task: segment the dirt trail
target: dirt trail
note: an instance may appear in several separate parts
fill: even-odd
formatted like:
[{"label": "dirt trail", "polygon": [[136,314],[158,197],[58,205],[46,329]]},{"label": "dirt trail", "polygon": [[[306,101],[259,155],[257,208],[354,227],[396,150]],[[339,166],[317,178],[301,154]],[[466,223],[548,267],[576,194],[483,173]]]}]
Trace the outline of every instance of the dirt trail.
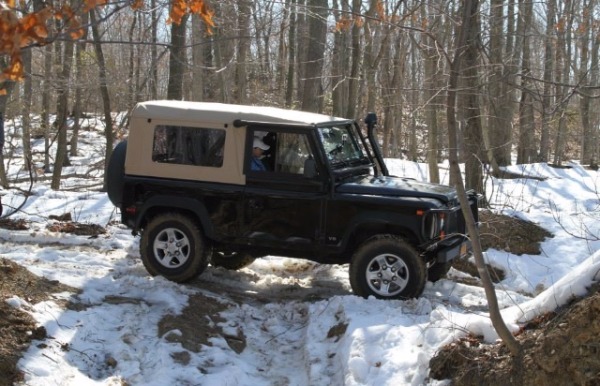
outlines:
[{"label": "dirt trail", "polygon": [[[264,372],[277,384],[308,384],[311,380],[310,368],[293,375],[281,373],[276,370],[290,368],[289,363],[307,363],[307,351],[302,345],[307,329],[308,303],[351,292],[348,285],[338,278],[322,277],[314,281],[314,272],[319,266],[309,262],[299,261],[284,268],[289,271],[291,283],[264,287],[260,274],[238,271],[234,276],[222,269],[211,268],[200,278],[188,284],[201,292],[190,297],[189,304],[180,315],[167,315],[159,324],[159,335],[169,340],[181,343],[184,350],[175,359],[185,364],[189,357],[185,350],[196,352],[210,345],[212,337],[222,337],[233,351],[239,353],[249,352],[261,356],[257,361],[264,363],[264,368],[257,369],[258,373]],[[561,384],[600,385],[600,294],[597,286],[586,299],[580,300],[530,323],[518,337],[524,348],[523,358],[511,358],[502,345],[483,345],[477,337],[469,337],[442,349],[431,362],[432,377],[440,379],[452,378],[455,385],[528,385]],[[23,378],[16,369],[17,361],[32,339],[44,338],[45,331],[37,328],[32,318],[3,301],[0,306],[0,386],[9,386]],[[511,250],[513,254],[534,253],[543,239],[552,236],[532,224],[509,218],[483,213],[482,235],[485,246]],[[5,259],[0,259],[0,298],[7,299],[16,296],[33,304],[50,298],[52,293],[78,290],[33,275],[25,268]],[[268,312],[270,304],[289,304],[284,315]],[[287,354],[272,358],[271,351],[288,347]],[[245,328],[264,332],[251,339],[244,332]],[[227,309],[245,307],[243,312],[236,312],[235,317],[228,318]],[[93,245],[61,246],[71,249],[96,249]],[[256,318],[252,309],[261,307],[263,317]],[[168,335],[173,330],[181,331],[180,335]],[[454,267],[467,271],[468,267],[461,266]]]}]

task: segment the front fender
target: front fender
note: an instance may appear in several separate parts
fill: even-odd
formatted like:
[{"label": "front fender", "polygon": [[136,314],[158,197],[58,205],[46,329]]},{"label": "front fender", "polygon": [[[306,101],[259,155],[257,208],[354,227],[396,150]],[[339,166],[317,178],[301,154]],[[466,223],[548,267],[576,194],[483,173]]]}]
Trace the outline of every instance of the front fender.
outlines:
[{"label": "front fender", "polygon": [[407,214],[396,213],[390,212],[370,211],[361,213],[354,217],[350,222],[347,228],[348,230],[343,237],[342,244],[344,249],[353,244],[360,244],[365,240],[375,235],[384,233],[398,235],[405,239],[412,244],[417,244],[420,239],[420,235],[421,221],[415,221],[415,217]]}]

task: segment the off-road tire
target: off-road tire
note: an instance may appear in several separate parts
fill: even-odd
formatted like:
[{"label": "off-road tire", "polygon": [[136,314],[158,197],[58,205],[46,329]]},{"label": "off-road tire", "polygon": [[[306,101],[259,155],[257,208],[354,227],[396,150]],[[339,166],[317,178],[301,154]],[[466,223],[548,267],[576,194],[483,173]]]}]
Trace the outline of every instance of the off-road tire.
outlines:
[{"label": "off-road tire", "polygon": [[120,207],[122,201],[125,170],[124,171],[127,146],[127,141],[122,141],[114,148],[106,170],[104,183],[109,199],[116,207]]},{"label": "off-road tire", "polygon": [[350,283],[354,293],[365,298],[372,296],[381,299],[406,299],[419,297],[423,292],[427,278],[425,262],[419,255],[416,250],[403,240],[393,235],[380,235],[369,239],[362,244],[353,255],[350,265]]},{"label": "off-road tire", "polygon": [[160,275],[172,281],[180,283],[188,281],[196,277],[204,271],[208,264],[210,253],[202,233],[197,223],[190,218],[182,214],[169,212],[155,216],[147,225],[142,233],[140,244],[140,251],[142,262],[149,273],[154,276]]},{"label": "off-road tire", "polygon": [[249,254],[245,253],[236,253],[226,254],[219,252],[214,251],[211,256],[211,262],[210,262],[213,267],[220,267],[224,268],[228,270],[238,270],[243,268],[251,264],[255,261],[255,257]]}]

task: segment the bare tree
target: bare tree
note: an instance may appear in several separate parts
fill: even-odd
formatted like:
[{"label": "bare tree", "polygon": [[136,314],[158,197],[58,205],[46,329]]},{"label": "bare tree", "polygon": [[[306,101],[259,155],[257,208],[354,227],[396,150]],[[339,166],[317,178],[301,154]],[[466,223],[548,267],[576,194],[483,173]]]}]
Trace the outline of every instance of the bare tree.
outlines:
[{"label": "bare tree", "polygon": [[349,41],[349,37],[347,23],[349,12],[347,2],[334,0],[332,9],[336,25],[333,44],[331,76],[332,114],[338,116],[344,116],[348,108],[349,99],[348,96],[348,78],[347,80],[349,57],[349,51],[348,47]]},{"label": "bare tree", "polygon": [[323,104],[323,92],[322,79],[326,41],[328,6],[326,0],[308,0],[308,8],[310,12],[309,19],[309,42],[307,49],[305,60],[305,78],[303,81],[303,89],[302,109],[307,111],[320,112]]},{"label": "bare tree", "polygon": [[534,116],[534,90],[530,80],[532,75],[531,68],[531,40],[530,31],[532,22],[533,8],[533,3],[529,1],[520,3],[520,15],[517,35],[522,42],[522,53],[521,74],[526,75],[522,78],[521,87],[521,99],[519,109],[519,129],[517,159],[517,163],[520,164],[535,162],[537,153],[534,142],[534,131],[535,127]]},{"label": "bare tree", "polygon": [[236,90],[235,97],[236,102],[242,104],[247,103],[246,99],[247,93],[247,60],[250,42],[249,32],[250,12],[250,3],[245,0],[240,0],[238,3],[238,16],[237,20],[238,28],[237,34],[238,38],[236,57],[237,57],[235,81]]},{"label": "bare tree", "polygon": [[561,17],[561,25],[558,29],[558,38],[556,78],[556,87],[557,103],[558,125],[556,133],[553,163],[560,166],[563,162],[568,133],[567,134],[568,103],[573,95],[572,91],[568,86],[570,78],[571,65],[572,35],[567,31],[571,31],[573,25],[574,3],[572,0],[565,0],[563,10]]},{"label": "bare tree", "polygon": [[[487,144],[491,147],[490,157],[493,162],[503,166],[511,164],[511,157],[513,129],[513,106],[512,75],[516,70],[516,59],[511,51],[510,36],[504,33],[504,24],[506,20],[504,16],[505,4],[504,0],[490,0],[490,31],[489,54],[490,67],[489,82],[489,102],[487,106],[489,110],[489,131]],[[510,15],[507,22],[512,23]]]},{"label": "bare tree", "polygon": [[171,40],[169,60],[169,71],[167,95],[167,99],[172,99],[179,100],[183,99],[183,87],[184,73],[186,65],[186,53],[185,49],[186,39],[186,28],[188,17],[187,13],[182,19],[180,23],[171,23]]},{"label": "bare tree", "polygon": [[129,28],[128,34],[128,38],[130,43],[129,47],[129,51],[127,81],[127,101],[129,105],[134,105],[136,101],[137,89],[137,79],[135,78],[136,64],[136,56],[140,57],[136,53],[136,46],[134,43],[134,38],[138,22],[138,14],[133,14]]},{"label": "bare tree", "polygon": [[[586,5],[584,1],[581,25],[579,29],[582,35],[580,49],[580,57],[579,82],[590,90],[592,90],[597,86],[598,80],[598,52],[600,39],[597,37],[598,32],[594,26],[594,17],[593,13],[596,4],[596,0],[589,0]],[[596,125],[598,120],[595,116],[594,111],[597,104],[594,100],[594,91],[586,91],[580,95],[579,104],[582,128],[581,150],[581,159],[583,163],[596,167],[598,166],[597,150],[598,148],[598,138]]]},{"label": "bare tree", "polygon": [[63,166],[68,159],[67,149],[68,109],[70,85],[69,85],[71,74],[73,59],[74,42],[70,39],[64,42],[64,52],[62,55],[62,70],[59,76],[59,80],[57,102],[57,111],[55,124],[57,129],[56,152],[54,166],[51,183],[51,189],[56,190],[60,190],[60,186]]},{"label": "bare tree", "polygon": [[[11,94],[14,87],[14,82],[10,81],[0,82],[0,88],[7,92],[4,94],[0,94],[0,120],[2,120],[2,134],[4,135],[4,120],[6,116],[6,108],[7,102]],[[6,173],[4,161],[4,155],[3,147],[0,150],[0,186],[6,189],[9,186]],[[6,66],[6,64],[3,57],[0,57],[0,65]],[[3,138],[3,144],[4,146],[4,137]]]},{"label": "bare tree", "polygon": [[[349,77],[348,108],[343,116],[354,117],[356,116],[357,101],[359,96],[359,78],[361,63],[361,28],[356,19],[352,25],[351,36],[351,57],[350,55],[351,68]],[[361,12],[361,0],[353,0],[351,11],[353,15],[359,15]]]},{"label": "bare tree", "polygon": [[191,24],[192,63],[191,70],[191,99],[195,101],[201,101],[205,100],[204,86],[207,82],[205,76],[206,68],[210,65],[205,62],[205,46],[209,46],[209,41],[205,37],[205,26],[200,17],[193,14]]},{"label": "bare tree", "polygon": [[457,89],[463,72],[462,67],[463,57],[469,49],[468,41],[472,44],[476,41],[479,30],[475,21],[478,11],[478,0],[465,0],[462,6],[463,8],[454,57],[451,65],[447,101],[447,116],[449,135],[450,149],[449,153],[450,171],[453,176],[459,199],[466,222],[469,237],[471,241],[476,264],[486,295],[492,323],[498,334],[510,351],[512,355],[517,356],[521,354],[521,347],[505,324],[502,318],[493,284],[484,262],[479,233],[473,214],[470,209],[464,185],[462,180],[457,149],[458,144],[457,135],[456,105],[458,93]]},{"label": "bare tree", "polygon": [[440,54],[438,45],[439,37],[438,32],[441,27],[441,19],[440,15],[435,13],[436,7],[432,6],[427,7],[423,6],[421,9],[422,18],[428,20],[428,25],[429,29],[428,34],[423,35],[422,44],[422,49],[425,56],[424,61],[424,78],[423,82],[424,86],[425,110],[425,120],[428,129],[427,138],[428,143],[427,158],[430,181],[436,183],[440,183],[439,169],[438,165],[439,159],[439,142],[438,111],[440,103],[439,79],[440,67],[444,61]]},{"label": "bare tree", "polygon": [[[75,66],[76,70],[75,83],[75,94],[73,110],[73,117],[74,121],[73,125],[72,136],[70,142],[70,156],[78,156],[78,148],[80,124],[83,112],[82,113],[83,105],[83,87],[84,77],[83,73],[84,69],[82,56],[86,49],[86,45],[85,40],[76,43],[75,50]],[[88,14],[86,13],[83,20],[84,26],[88,21]],[[87,36],[87,28],[84,34],[85,39]]]},{"label": "bare tree", "polygon": [[297,24],[297,12],[296,8],[297,0],[290,0],[289,26],[288,39],[288,46],[287,67],[285,97],[285,106],[291,107],[294,101],[295,82],[297,69],[296,65],[297,61],[296,50]]},{"label": "bare tree", "polygon": [[554,73],[554,67],[556,58],[555,53],[555,28],[556,22],[555,18],[556,12],[556,0],[548,0],[546,3],[546,16],[545,25],[546,23],[545,36],[543,70],[543,86],[542,109],[541,131],[540,138],[540,147],[538,157],[538,161],[545,162],[549,161],[550,151],[550,143],[552,115],[551,111],[554,104],[553,86],[552,81]]},{"label": "bare tree", "polygon": [[151,99],[158,99],[158,52],[157,48],[158,38],[158,8],[155,0],[151,0],[151,44],[151,70],[150,93]]},{"label": "bare tree", "polygon": [[[90,16],[91,26],[94,43],[94,47],[96,54],[99,69],[100,91],[102,96],[105,126],[105,138],[106,142],[105,155],[105,160],[109,160],[113,150],[113,122],[111,112],[111,107],[109,91],[107,85],[107,78],[106,63],[101,43],[100,44],[101,39],[96,20],[96,10],[91,10],[89,14]],[[105,165],[109,165],[107,161]]]}]

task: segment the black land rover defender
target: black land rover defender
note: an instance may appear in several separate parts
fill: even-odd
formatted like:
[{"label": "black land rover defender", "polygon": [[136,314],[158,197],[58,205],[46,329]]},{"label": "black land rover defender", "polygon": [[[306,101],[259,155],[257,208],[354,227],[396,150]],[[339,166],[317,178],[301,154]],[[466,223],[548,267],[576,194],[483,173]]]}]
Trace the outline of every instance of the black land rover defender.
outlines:
[{"label": "black land rover defender", "polygon": [[[350,283],[357,296],[402,299],[420,296],[428,279],[434,282],[446,273],[452,260],[470,252],[470,245],[465,236],[465,222],[454,188],[389,176],[375,140],[373,115],[366,120],[369,128],[366,138],[356,121],[318,114],[264,107],[176,101],[151,101],[138,104],[131,114],[128,140],[118,144],[108,165],[106,179],[109,198],[120,210],[123,222],[136,234],[141,233],[140,252],[147,272],[178,282],[190,280],[200,274],[209,264],[237,270],[261,256],[274,255],[303,258],[323,263],[349,264]],[[477,195],[472,192],[469,198],[471,209],[477,220]]]}]

